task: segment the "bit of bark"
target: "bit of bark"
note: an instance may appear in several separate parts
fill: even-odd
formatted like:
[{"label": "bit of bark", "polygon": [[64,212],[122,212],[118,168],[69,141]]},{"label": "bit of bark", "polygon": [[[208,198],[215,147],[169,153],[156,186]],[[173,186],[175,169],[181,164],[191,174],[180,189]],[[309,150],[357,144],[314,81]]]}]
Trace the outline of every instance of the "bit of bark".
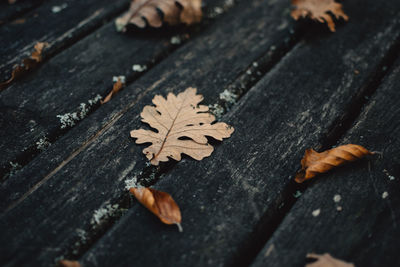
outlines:
[{"label": "bit of bark", "polygon": [[326,253],[322,255],[314,254],[315,253],[310,253],[305,257],[312,259],[316,259],[316,261],[312,263],[306,265],[306,267],[355,267],[354,264],[343,261],[335,258],[330,255],[331,254]]},{"label": "bit of bark", "polygon": [[177,161],[181,160],[181,152],[197,160],[210,156],[213,151],[213,147],[209,145],[206,136],[222,141],[224,137],[228,139],[235,129],[222,122],[210,124],[215,121],[215,117],[208,112],[209,108],[203,105],[198,105],[204,98],[200,95],[196,95],[196,88],[188,88],[176,96],[169,92],[167,99],[157,94],[153,99],[153,103],[157,106],[145,106],[141,114],[142,121],[148,124],[153,128],[158,130],[157,133],[153,131],[141,129],[131,131],[131,137],[136,138],[136,144],[151,143],[153,144],[142,151],[154,166],[162,162],[168,161],[171,157]]},{"label": "bit of bark", "polygon": [[167,193],[150,188],[129,188],[130,193],[134,195],[138,201],[159,218],[163,223],[168,224],[176,224],[181,232],[182,231],[181,222],[181,213],[179,207],[170,195]]},{"label": "bit of bark", "polygon": [[291,16],[297,21],[300,17],[308,17],[321,23],[326,22],[331,32],[335,32],[335,24],[332,18],[332,15],[327,12],[332,13],[335,17],[337,19],[343,18],[346,22],[350,18],[343,12],[341,4],[337,3],[333,0],[292,0],[292,5],[296,8],[291,12]]},{"label": "bit of bark", "polygon": [[34,50],[29,58],[27,58],[23,59],[22,64],[18,65],[15,66],[12,72],[11,77],[11,78],[4,82],[0,83],[0,90],[4,89],[16,79],[20,77],[30,70],[37,66],[42,60],[42,52],[47,45],[48,47],[48,43],[37,42],[34,47]]},{"label": "bit of bark", "polygon": [[319,153],[312,149],[307,149],[303,158],[301,161],[302,169],[296,174],[295,181],[301,183],[306,180],[312,178],[321,173],[324,173],[338,166],[340,166],[346,163],[358,160],[367,155],[372,155],[374,153],[359,145],[347,144]]},{"label": "bit of bark", "polygon": [[[128,24],[133,24],[140,28],[144,28],[147,24],[152,27],[161,27],[164,21],[170,25],[176,25],[180,23],[184,23],[188,25],[200,22],[202,17],[201,4],[201,0],[132,0],[129,11],[118,18],[115,23],[118,31],[125,31]],[[158,10],[162,11],[162,15],[159,14]]]}]

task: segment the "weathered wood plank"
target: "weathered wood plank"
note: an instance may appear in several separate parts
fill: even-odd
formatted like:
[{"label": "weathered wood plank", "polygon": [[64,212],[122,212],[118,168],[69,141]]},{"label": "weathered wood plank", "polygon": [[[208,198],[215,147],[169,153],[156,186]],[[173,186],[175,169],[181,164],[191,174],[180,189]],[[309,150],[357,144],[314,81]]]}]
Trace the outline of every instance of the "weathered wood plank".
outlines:
[{"label": "weathered wood plank", "polygon": [[[364,162],[336,170],[329,174],[319,177],[306,191],[295,204],[280,226],[255,260],[253,266],[304,266],[306,253],[310,252],[321,253],[328,253],[353,263],[357,266],[396,266],[400,261],[400,256],[397,249],[400,245],[400,182],[400,140],[399,136],[400,126],[400,111],[399,107],[400,95],[398,88],[400,81],[400,60],[392,73],[378,89],[354,126],[341,142],[341,144],[352,143],[362,144],[372,150],[382,152],[382,157],[377,156],[372,158],[368,163]],[[318,208],[321,215],[314,217],[311,213]],[[339,195],[342,199],[337,203],[333,199],[335,195]]]},{"label": "weathered wood plank", "polygon": [[[364,2],[365,9],[359,10],[360,1],[346,4],[346,9],[353,21],[333,35],[317,37],[300,44],[294,49],[263,79],[256,85],[224,119],[236,128],[233,136],[218,147],[212,156],[200,162],[185,160],[177,165],[156,184],[158,189],[171,193],[180,206],[183,216],[183,233],[179,233],[174,227],[166,226],[141,206],[135,206],[93,247],[80,259],[85,266],[109,265],[124,266],[134,262],[136,266],[219,266],[230,265],[243,266],[250,260],[268,227],[288,197],[287,187],[298,167],[304,149],[318,144],[329,127],[351,102],[351,98],[363,84],[390,46],[394,44],[398,34],[396,30],[400,22],[393,14],[394,1],[383,6],[372,1]],[[380,15],[375,13],[379,5]],[[364,20],[367,15],[371,21]]]},{"label": "weathered wood plank", "polygon": [[129,0],[120,0],[111,2],[105,0],[87,1],[71,0],[67,1],[63,0],[56,0],[52,1],[45,1],[40,7],[29,12],[21,17],[26,21],[22,24],[9,23],[4,25],[0,28],[1,43],[0,50],[0,81],[6,80],[10,77],[13,65],[20,64],[21,60],[30,55],[36,42],[48,42],[49,46],[43,53],[43,58],[47,59],[53,55],[101,25],[103,21],[123,11],[128,6]]},{"label": "weathered wood plank", "polygon": [[[20,194],[12,197],[8,193],[7,199],[0,202],[6,207],[16,201],[18,205],[1,216],[1,224],[8,224],[7,232],[0,235],[5,239],[13,232],[13,240],[3,250],[1,262],[7,262],[11,265],[31,262],[38,263],[48,262],[67,252],[74,254],[74,243],[78,248],[90,242],[96,232],[107,219],[108,215],[99,219],[100,225],[95,220],[90,224],[95,215],[104,208],[108,209],[107,203],[115,203],[122,195],[125,180],[138,173],[147,165],[139,147],[135,146],[128,136],[129,130],[140,127],[139,113],[143,106],[150,103],[154,93],[178,92],[189,86],[196,86],[211,104],[219,100],[219,94],[248,69],[260,57],[266,54],[270,62],[285,49],[289,46],[291,27],[290,18],[283,15],[287,8],[286,3],[277,3],[259,0],[255,0],[250,3],[241,3],[225,16],[215,22],[214,27],[209,29],[181,48],[115,97],[112,101],[105,105],[75,127],[46,151],[15,175],[10,181],[28,178],[37,181]],[[17,220],[21,214],[31,214],[30,219]],[[14,259],[8,258],[16,253]],[[26,230],[20,232],[21,227]],[[51,247],[51,251],[44,248]],[[33,238],[38,235],[42,238]]]},{"label": "weathered wood plank", "polygon": [[[132,65],[138,64],[149,68],[167,55],[179,45],[170,43],[171,37],[179,32],[166,31],[162,34],[152,33],[121,34],[116,32],[113,21],[49,61],[32,75],[12,86],[5,91],[0,93],[0,106],[2,113],[0,120],[0,125],[4,129],[1,133],[0,144],[5,151],[0,156],[0,177],[8,176],[13,173],[12,166],[23,166],[61,135],[65,132],[62,126],[71,126],[84,118],[90,110],[97,106],[100,95],[105,95],[112,86],[112,77],[118,75],[125,75],[128,82],[137,78],[141,74],[132,70]],[[219,4],[223,1],[212,1],[209,8]],[[67,120],[67,124],[60,122],[64,119],[56,116],[62,116]],[[97,102],[91,106],[90,101]],[[71,118],[76,113],[75,119]]]},{"label": "weathered wood plank", "polygon": [[1,9],[0,18],[0,25],[16,19],[23,14],[40,5],[44,0],[33,0],[17,1],[17,2],[13,4],[9,4],[8,1],[4,0],[0,2],[0,11]]}]

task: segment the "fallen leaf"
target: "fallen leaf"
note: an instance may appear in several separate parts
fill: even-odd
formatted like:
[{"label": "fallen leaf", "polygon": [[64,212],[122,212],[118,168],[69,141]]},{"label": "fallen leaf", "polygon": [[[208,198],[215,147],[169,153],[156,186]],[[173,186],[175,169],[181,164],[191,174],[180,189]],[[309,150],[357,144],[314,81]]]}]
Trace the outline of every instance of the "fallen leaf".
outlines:
[{"label": "fallen leaf", "polygon": [[22,64],[18,65],[15,66],[12,72],[11,77],[11,78],[4,82],[0,83],[0,90],[2,90],[6,88],[11,82],[20,77],[24,74],[29,70],[37,66],[40,61],[41,63],[42,59],[42,52],[47,45],[48,47],[48,43],[38,42],[37,42],[34,47],[34,51],[32,52],[30,57],[28,58],[23,59]]},{"label": "fallen leaf", "polygon": [[112,97],[116,94],[122,89],[124,85],[123,81],[119,78],[118,79],[114,84],[112,89],[108,95],[103,99],[105,100],[100,100],[101,104],[104,104],[110,101]]},{"label": "fallen leaf", "polygon": [[134,195],[138,201],[159,218],[163,223],[168,224],[176,224],[178,227],[180,232],[182,231],[181,222],[181,215],[179,207],[170,195],[167,193],[150,188],[144,188],[146,187],[138,188],[133,187],[129,189],[130,193]]},{"label": "fallen leaf", "polygon": [[58,266],[67,267],[79,267],[81,266],[79,262],[78,261],[62,260],[58,262]]},{"label": "fallen leaf", "polygon": [[331,254],[326,253],[322,255],[314,254],[315,253],[310,253],[305,257],[313,259],[316,259],[316,261],[312,263],[306,264],[306,267],[354,267],[354,264],[343,261],[335,258],[330,255]]},{"label": "fallen leaf", "polygon": [[[200,21],[202,17],[201,4],[202,0],[132,0],[129,11],[125,13],[116,20],[116,27],[118,31],[125,31],[128,24],[133,24],[140,28],[145,28],[146,23],[152,27],[162,27],[163,21],[171,25],[176,25],[180,23],[184,23],[189,25]],[[160,15],[158,10],[162,12]]]},{"label": "fallen leaf", "polygon": [[294,5],[296,9],[292,10],[291,15],[296,21],[301,17],[306,18],[304,17],[309,17],[314,20],[318,21],[322,23],[326,22],[331,32],[335,32],[335,24],[332,18],[332,15],[327,12],[331,12],[337,19],[342,18],[346,21],[350,18],[343,12],[341,3],[337,3],[333,0],[292,0],[292,5]]},{"label": "fallen leaf", "polygon": [[312,178],[321,173],[325,173],[335,167],[340,166],[346,163],[358,160],[365,156],[374,154],[374,152],[370,152],[365,148],[359,145],[351,144],[347,144],[319,153],[312,149],[307,149],[303,158],[301,161],[302,169],[296,174],[295,181],[301,183],[306,180]]},{"label": "fallen leaf", "polygon": [[165,100],[160,94],[155,96],[152,101],[157,106],[145,106],[141,114],[142,121],[148,124],[153,128],[159,131],[157,132],[141,129],[131,131],[130,136],[137,139],[136,144],[151,143],[153,144],[142,151],[153,165],[158,165],[160,161],[165,162],[172,158],[178,161],[181,160],[181,152],[197,160],[200,160],[211,155],[213,148],[208,142],[206,136],[222,141],[222,139],[230,137],[234,130],[233,128],[222,122],[210,124],[216,120],[214,116],[208,112],[209,108],[203,105],[198,105],[203,99],[202,95],[196,95],[196,88],[187,88],[184,92],[180,93],[176,96],[170,92]]}]

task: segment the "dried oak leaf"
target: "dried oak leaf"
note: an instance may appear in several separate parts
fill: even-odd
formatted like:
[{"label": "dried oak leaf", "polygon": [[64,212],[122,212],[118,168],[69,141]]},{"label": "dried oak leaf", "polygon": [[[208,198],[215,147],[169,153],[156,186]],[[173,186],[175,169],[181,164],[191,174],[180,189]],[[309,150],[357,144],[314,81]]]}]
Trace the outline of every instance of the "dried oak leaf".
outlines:
[{"label": "dried oak leaf", "polygon": [[303,158],[301,161],[302,169],[296,174],[295,181],[301,183],[306,180],[312,178],[321,173],[324,173],[338,166],[345,164],[345,163],[355,161],[367,155],[372,155],[374,153],[359,145],[351,144],[347,144],[319,153],[312,149],[307,149]]},{"label": "dried oak leaf", "polygon": [[225,123],[221,122],[210,124],[216,120],[212,114],[208,113],[208,107],[203,105],[198,105],[203,99],[202,95],[196,95],[196,88],[187,88],[184,92],[180,93],[176,96],[170,92],[166,99],[159,95],[155,96],[152,101],[156,106],[145,106],[141,114],[142,121],[149,124],[153,128],[159,130],[156,132],[142,129],[130,131],[130,136],[137,139],[136,144],[151,143],[153,144],[142,151],[153,165],[158,165],[160,161],[164,162],[169,160],[168,156],[178,161],[181,160],[181,152],[197,160],[200,160],[211,155],[213,148],[207,141],[206,136],[222,141],[222,139],[230,137],[234,129]]},{"label": "dried oak leaf", "polygon": [[331,254],[326,253],[322,255],[311,253],[310,253],[305,257],[313,259],[316,259],[316,261],[312,263],[306,264],[306,267],[354,267],[354,264],[343,261],[335,258],[330,255]]},{"label": "dried oak leaf", "polygon": [[15,66],[12,72],[11,77],[11,78],[4,82],[0,83],[0,90],[5,89],[11,82],[20,77],[24,74],[29,70],[37,66],[40,61],[41,63],[42,59],[42,52],[47,45],[48,47],[48,43],[38,42],[37,42],[34,47],[34,51],[32,52],[30,57],[28,58],[23,59],[22,64],[18,65]]},{"label": "dried oak leaf", "polygon": [[[128,24],[133,24],[140,28],[144,28],[146,26],[146,22],[152,27],[162,27],[163,21],[171,25],[176,25],[180,23],[184,23],[189,25],[195,23],[200,22],[202,17],[201,4],[202,0],[132,0],[129,11],[125,13],[116,20],[116,27],[118,31],[125,31]],[[159,13],[160,10],[162,14]]]},{"label": "dried oak leaf", "polygon": [[112,97],[116,94],[124,87],[124,82],[120,79],[122,78],[118,78],[118,79],[114,84],[112,89],[108,95],[103,99],[105,100],[100,100],[101,104],[104,104],[110,101]]},{"label": "dried oak leaf", "polygon": [[350,18],[343,12],[341,3],[337,3],[333,0],[292,0],[292,4],[297,8],[291,11],[291,15],[296,21],[301,17],[306,18],[304,17],[309,17],[314,20],[318,21],[322,23],[326,22],[331,32],[335,32],[335,24],[331,16],[328,12],[332,13],[337,19],[342,18],[346,21]]},{"label": "dried oak leaf", "polygon": [[79,262],[78,261],[62,260],[58,262],[58,266],[65,267],[79,267],[81,266]]},{"label": "dried oak leaf", "polygon": [[134,195],[138,201],[159,218],[163,223],[168,224],[176,224],[181,232],[182,231],[181,222],[181,213],[179,207],[170,195],[167,193],[150,188],[144,188],[146,187],[139,188],[135,188],[133,187],[129,189],[130,193]]}]

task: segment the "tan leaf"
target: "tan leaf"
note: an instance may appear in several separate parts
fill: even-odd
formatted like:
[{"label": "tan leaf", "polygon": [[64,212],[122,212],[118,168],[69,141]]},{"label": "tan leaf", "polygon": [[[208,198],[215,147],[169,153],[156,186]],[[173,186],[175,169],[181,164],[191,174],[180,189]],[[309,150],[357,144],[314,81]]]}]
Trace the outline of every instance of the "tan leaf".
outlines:
[{"label": "tan leaf", "polygon": [[[125,31],[128,24],[133,24],[140,28],[144,28],[146,25],[146,21],[152,27],[162,27],[163,21],[171,25],[176,25],[180,23],[184,23],[189,25],[195,23],[200,22],[202,17],[201,4],[202,0],[132,0],[129,11],[125,13],[116,20],[116,26],[118,31]],[[160,16],[158,10],[162,11],[162,16]]]},{"label": "tan leaf", "polygon": [[78,261],[62,260],[58,262],[58,266],[65,267],[79,267],[81,266],[79,262]]},{"label": "tan leaf", "polygon": [[208,112],[208,107],[203,105],[198,105],[203,99],[202,95],[196,95],[196,88],[187,88],[184,92],[180,93],[176,96],[170,92],[166,99],[159,95],[155,95],[152,102],[157,106],[145,106],[141,114],[142,121],[148,124],[159,132],[141,129],[131,131],[131,137],[136,138],[136,144],[151,143],[153,144],[142,151],[154,166],[162,162],[168,161],[171,157],[177,161],[181,160],[181,152],[197,160],[210,156],[213,151],[213,147],[209,145],[206,136],[222,141],[222,139],[230,137],[234,130],[233,128],[222,122],[210,124],[216,120],[214,116]]},{"label": "tan leaf", "polygon": [[131,187],[129,191],[135,196],[137,200],[160,219],[163,223],[168,224],[176,224],[181,232],[182,231],[181,222],[181,215],[179,207],[170,195],[167,193],[150,188],[135,188]]},{"label": "tan leaf", "polygon": [[124,84],[119,77],[118,79],[114,84],[112,89],[108,95],[103,99],[105,100],[100,100],[101,104],[104,104],[110,101],[112,97],[116,94],[123,88]]},{"label": "tan leaf", "polygon": [[24,74],[29,70],[37,66],[39,64],[38,63],[42,61],[42,52],[47,45],[48,47],[48,43],[37,42],[34,47],[34,51],[32,52],[30,57],[28,58],[23,59],[22,64],[20,65],[16,65],[13,70],[11,76],[11,78],[4,82],[0,83],[0,90],[4,89],[12,82],[16,79],[20,77]]},{"label": "tan leaf", "polygon": [[312,149],[307,149],[303,158],[301,161],[302,169],[296,174],[295,181],[301,183],[306,180],[312,178],[321,173],[324,173],[338,166],[340,166],[346,163],[358,160],[365,156],[374,154],[374,152],[370,152],[365,148],[359,145],[351,144],[347,144],[319,153]]},{"label": "tan leaf", "polygon": [[335,258],[330,255],[331,254],[326,253],[322,255],[314,254],[315,253],[310,253],[305,257],[313,259],[316,259],[316,261],[312,263],[306,264],[306,267],[354,267],[354,264],[343,261]]},{"label": "tan leaf", "polygon": [[350,18],[343,12],[341,3],[337,3],[333,0],[292,0],[292,5],[294,5],[296,9],[291,12],[291,16],[297,21],[300,17],[306,18],[304,17],[309,17],[314,20],[318,21],[322,23],[326,22],[329,28],[333,32],[335,32],[335,24],[331,15],[327,12],[331,12],[337,19],[342,18],[346,21]]}]

